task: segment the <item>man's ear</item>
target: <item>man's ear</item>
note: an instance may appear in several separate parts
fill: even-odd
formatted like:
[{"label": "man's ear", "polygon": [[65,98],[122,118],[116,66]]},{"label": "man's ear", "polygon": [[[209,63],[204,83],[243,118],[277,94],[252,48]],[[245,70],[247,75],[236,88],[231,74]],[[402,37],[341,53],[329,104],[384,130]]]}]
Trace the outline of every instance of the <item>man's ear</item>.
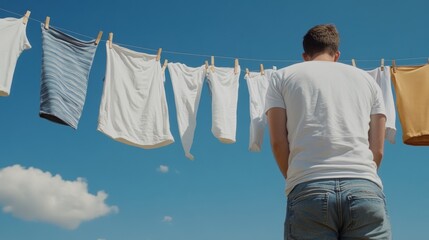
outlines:
[{"label": "man's ear", "polygon": [[304,61],[310,61],[311,59],[311,57],[307,54],[304,52],[303,54],[302,52],[302,57]]},{"label": "man's ear", "polygon": [[340,51],[337,51],[334,56],[334,61],[337,62],[338,61],[341,54]]}]

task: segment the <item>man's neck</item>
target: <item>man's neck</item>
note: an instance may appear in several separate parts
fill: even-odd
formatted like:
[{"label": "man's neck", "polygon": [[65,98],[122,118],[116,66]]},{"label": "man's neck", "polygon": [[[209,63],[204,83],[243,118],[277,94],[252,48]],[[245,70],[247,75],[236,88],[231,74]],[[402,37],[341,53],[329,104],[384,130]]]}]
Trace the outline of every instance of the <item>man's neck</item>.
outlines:
[{"label": "man's neck", "polygon": [[335,60],[335,56],[333,56],[328,53],[322,53],[320,54],[315,56],[310,60],[313,61],[329,61],[334,62]]}]

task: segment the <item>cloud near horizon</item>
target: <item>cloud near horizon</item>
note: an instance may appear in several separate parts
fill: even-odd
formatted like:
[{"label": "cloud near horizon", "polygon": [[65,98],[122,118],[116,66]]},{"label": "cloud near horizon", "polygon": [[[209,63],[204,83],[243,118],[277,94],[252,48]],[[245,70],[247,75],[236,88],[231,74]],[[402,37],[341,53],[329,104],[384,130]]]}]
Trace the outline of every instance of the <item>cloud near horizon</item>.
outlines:
[{"label": "cloud near horizon", "polygon": [[118,213],[118,207],[106,205],[105,201],[108,195],[103,191],[98,191],[96,195],[89,193],[87,184],[82,178],[78,178],[74,181],[63,180],[60,175],[53,176],[52,174],[33,167],[25,168],[19,165],[15,165],[0,169],[0,205],[3,206],[3,211],[23,220],[48,222],[62,227],[68,229],[76,229],[82,222],[87,221],[113,213]]},{"label": "cloud near horizon", "polygon": [[170,216],[164,216],[163,221],[164,222],[172,222],[173,220],[174,219]]},{"label": "cloud near horizon", "polygon": [[162,173],[167,173],[169,171],[169,167],[165,165],[160,165],[158,169],[157,170]]}]

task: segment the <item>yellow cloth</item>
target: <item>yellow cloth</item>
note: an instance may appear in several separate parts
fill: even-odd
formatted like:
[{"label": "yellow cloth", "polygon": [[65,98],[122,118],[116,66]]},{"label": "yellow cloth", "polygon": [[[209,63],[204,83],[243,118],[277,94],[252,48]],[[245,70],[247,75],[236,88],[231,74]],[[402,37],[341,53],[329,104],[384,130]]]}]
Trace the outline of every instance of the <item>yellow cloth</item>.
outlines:
[{"label": "yellow cloth", "polygon": [[422,66],[404,66],[392,68],[391,69],[392,80],[394,84],[396,95],[396,102],[400,123],[401,121],[403,135],[402,136],[404,143],[410,145],[425,146],[429,145],[429,65],[424,65]]}]

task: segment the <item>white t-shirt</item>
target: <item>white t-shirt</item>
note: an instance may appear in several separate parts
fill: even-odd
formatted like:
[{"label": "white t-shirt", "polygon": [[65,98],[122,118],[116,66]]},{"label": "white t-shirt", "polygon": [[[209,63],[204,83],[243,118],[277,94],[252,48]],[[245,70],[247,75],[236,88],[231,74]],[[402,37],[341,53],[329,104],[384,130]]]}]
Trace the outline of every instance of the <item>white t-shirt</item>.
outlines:
[{"label": "white t-shirt", "polygon": [[382,187],[381,181],[377,173],[377,167],[369,148],[368,133],[371,114],[385,114],[385,108],[381,91],[371,76],[362,70],[345,64],[325,61],[310,61],[293,65],[279,70],[274,74],[266,96],[266,111],[274,107],[286,108],[288,136],[290,151],[288,165],[286,195],[298,184],[315,179],[338,178],[361,178],[370,180]]},{"label": "white t-shirt", "polygon": [[26,24],[23,23],[23,18],[18,19],[14,18],[5,18],[0,20],[0,86],[0,96],[8,96],[10,93],[15,67],[18,59],[23,50],[30,49],[31,46],[26,36]]}]

